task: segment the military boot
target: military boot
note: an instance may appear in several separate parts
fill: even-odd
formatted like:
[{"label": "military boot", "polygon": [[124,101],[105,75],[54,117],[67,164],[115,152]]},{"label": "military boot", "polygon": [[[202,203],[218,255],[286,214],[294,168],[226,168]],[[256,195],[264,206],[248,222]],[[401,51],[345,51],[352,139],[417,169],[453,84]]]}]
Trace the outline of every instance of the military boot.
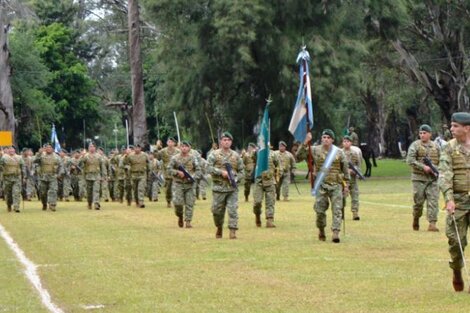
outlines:
[{"label": "military boot", "polygon": [[95,210],[100,210],[100,204],[99,203],[95,203],[94,206]]},{"label": "military boot", "polygon": [[47,205],[43,205],[42,208],[43,211],[46,211],[47,209]]},{"label": "military boot", "polygon": [[92,205],[90,204],[88,204],[88,209],[91,210],[92,210]]},{"label": "military boot", "polygon": [[20,213],[20,212],[19,208],[15,208],[14,211],[14,212],[19,213]]},{"label": "military boot", "polygon": [[412,223],[413,230],[418,231],[419,229],[419,219],[418,217],[414,217],[413,220],[413,225]]},{"label": "military boot", "polygon": [[245,196],[245,202],[248,202],[249,201],[248,196]]},{"label": "military boot", "polygon": [[456,292],[460,292],[463,291],[464,287],[464,282],[462,278],[461,270],[458,270],[454,269],[453,272],[453,282],[452,280],[453,287]]},{"label": "military boot", "polygon": [[145,204],[142,202],[140,202],[138,206],[140,208],[145,208]]},{"label": "military boot", "polygon": [[11,212],[12,210],[11,206],[8,206],[7,209],[8,212]]},{"label": "military boot", "polygon": [[218,228],[217,226],[216,237],[217,239],[222,238],[223,235],[223,231],[221,226],[219,226]]},{"label": "military boot", "polygon": [[236,230],[234,229],[230,229],[229,239],[237,239],[236,234]]},{"label": "military boot", "polygon": [[50,204],[49,207],[50,210],[54,212],[56,211],[56,205]]},{"label": "military boot", "polygon": [[433,232],[439,232],[439,230],[436,226],[436,222],[430,222],[429,226],[428,227],[428,231]]},{"label": "military boot", "polygon": [[318,239],[321,241],[326,241],[326,237],[325,233],[324,228],[320,228],[319,230]]},{"label": "military boot", "polygon": [[192,228],[191,221],[186,221],[186,226],[184,227],[188,228]]},{"label": "military boot", "polygon": [[274,228],[276,227],[273,222],[273,218],[269,218],[267,219],[266,228]]},{"label": "military boot", "polygon": [[353,212],[353,220],[357,221],[361,219],[360,218],[358,214],[358,212]]},{"label": "military boot", "polygon": [[256,214],[255,217],[255,222],[257,227],[261,227],[262,226],[260,214]]},{"label": "military boot", "polygon": [[171,207],[171,202],[169,201],[167,201],[167,208],[171,208],[172,206]]},{"label": "military boot", "polygon": [[332,242],[337,243],[341,242],[340,241],[339,235],[339,231],[338,230],[334,230],[333,233],[332,238]]},{"label": "military boot", "polygon": [[183,217],[184,216],[180,215],[178,217],[178,226],[181,228],[184,226]]}]

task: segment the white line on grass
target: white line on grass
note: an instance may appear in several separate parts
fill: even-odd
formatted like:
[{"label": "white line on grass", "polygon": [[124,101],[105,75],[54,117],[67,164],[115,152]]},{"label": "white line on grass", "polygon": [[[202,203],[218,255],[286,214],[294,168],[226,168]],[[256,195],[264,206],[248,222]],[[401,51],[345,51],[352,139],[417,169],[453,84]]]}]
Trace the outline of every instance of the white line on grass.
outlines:
[{"label": "white line on grass", "polygon": [[400,205],[393,204],[381,203],[366,201],[361,201],[363,200],[359,201],[362,203],[376,205],[384,206],[395,207],[406,208],[410,208],[410,206]]},{"label": "white line on grass", "polygon": [[39,276],[36,271],[37,265],[27,258],[24,253],[21,249],[5,229],[0,223],[0,234],[3,238],[9,247],[16,255],[18,259],[22,264],[25,268],[24,272],[26,276],[31,283],[35,288],[39,294],[42,302],[47,308],[50,312],[57,313],[63,313],[63,310],[58,307],[57,305],[52,302],[49,292],[43,287]]}]

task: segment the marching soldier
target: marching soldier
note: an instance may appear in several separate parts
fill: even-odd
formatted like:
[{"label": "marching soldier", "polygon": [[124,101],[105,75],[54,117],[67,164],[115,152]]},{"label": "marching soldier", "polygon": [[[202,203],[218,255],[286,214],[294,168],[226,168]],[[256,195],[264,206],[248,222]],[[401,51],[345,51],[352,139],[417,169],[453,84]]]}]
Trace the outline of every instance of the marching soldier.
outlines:
[{"label": "marching soldier", "polygon": [[[350,177],[348,169],[348,165],[346,157],[342,151],[334,145],[335,135],[331,129],[326,129],[322,131],[321,145],[311,147],[314,165],[314,174],[318,176],[322,171],[326,176],[321,184],[315,202],[314,209],[316,213],[316,225],[319,230],[319,241],[326,241],[325,229],[326,225],[326,212],[330,202],[333,212],[332,233],[332,240],[335,244],[340,242],[339,234],[341,226],[343,202],[343,194],[348,195]],[[308,150],[308,143],[312,138],[311,133],[307,133],[306,139],[303,145],[299,148],[297,156],[298,162],[307,159]],[[331,158],[332,160],[330,168],[324,168],[325,162]]]},{"label": "marching soldier", "polygon": [[108,202],[110,197],[110,190],[108,172],[109,174],[109,160],[105,153],[103,148],[99,147],[97,150],[97,152],[101,157],[104,163],[105,173],[100,185],[100,199],[105,200],[103,201]]},{"label": "marching soldier", "polygon": [[84,175],[86,182],[86,190],[88,209],[92,210],[92,204],[95,210],[100,210],[100,189],[101,181],[106,179],[106,174],[105,163],[103,159],[100,154],[96,152],[96,146],[91,142],[88,147],[88,152],[80,159],[79,164],[80,168],[83,169]]},{"label": "marching soldier", "polygon": [[173,184],[172,188],[173,194],[173,202],[175,209],[175,213],[178,218],[178,226],[183,228],[183,213],[184,215],[184,221],[186,224],[186,228],[192,228],[191,222],[193,215],[193,209],[195,201],[194,185],[196,184],[196,180],[199,175],[201,175],[200,168],[196,155],[190,152],[191,148],[189,141],[182,141],[180,148],[181,152],[178,154],[172,157],[168,166],[168,171],[173,177]]},{"label": "marching soldier", "polygon": [[202,197],[202,201],[207,199],[207,195],[206,190],[208,185],[207,174],[207,160],[205,159],[201,156],[199,159],[200,166],[201,172],[200,178],[198,179],[197,194],[197,199],[199,199],[199,196]]},{"label": "marching soldier", "polygon": [[[357,180],[356,172],[349,167],[350,181],[350,185],[349,189],[351,198],[351,211],[353,214],[353,220],[360,221],[360,217],[358,213],[359,209],[359,192]],[[343,151],[345,155],[348,162],[350,161],[355,167],[359,169],[361,165],[361,159],[358,153],[351,148],[352,144],[352,139],[349,135],[343,136]],[[343,202],[345,205],[347,196],[343,196]]]},{"label": "marching soldier", "polygon": [[261,223],[262,203],[264,197],[265,199],[265,204],[266,228],[272,228],[276,227],[274,224],[274,219],[276,195],[276,188],[275,173],[279,171],[280,163],[277,154],[272,151],[269,151],[268,162],[268,169],[260,174],[262,175],[255,178],[253,198],[254,200],[253,211],[255,215],[255,222],[257,227],[261,227]]},{"label": "marching soldier", "polygon": [[444,147],[440,157],[439,170],[439,187],[444,196],[447,213],[446,230],[446,235],[448,239],[450,258],[449,266],[453,271],[453,286],[455,291],[459,292],[464,289],[464,283],[461,271],[465,261],[463,253],[467,244],[467,235],[470,224],[470,178],[468,174],[470,171],[470,113],[464,112],[453,113],[451,120],[451,131],[454,138]]},{"label": "marching soldier", "polygon": [[289,185],[291,182],[291,178],[296,168],[296,162],[294,156],[290,152],[286,150],[287,144],[283,141],[279,141],[279,149],[277,152],[280,164],[280,175],[278,184],[276,186],[276,199],[280,201],[280,196],[282,191],[283,200],[288,202],[289,192]]},{"label": "marching soldier", "polygon": [[353,146],[359,147],[360,144],[358,135],[357,134],[354,127],[350,127],[349,130],[349,135],[351,139],[351,141]]},{"label": "marching soldier", "polygon": [[25,175],[24,162],[21,156],[17,155],[14,146],[10,146],[12,147],[7,148],[6,152],[0,159],[0,171],[3,175],[4,189],[4,193],[5,199],[7,203],[7,211],[10,212],[12,211],[12,205],[14,211],[18,213],[20,212],[21,191],[22,179]]},{"label": "marching soldier", "polygon": [[24,164],[25,172],[24,180],[25,190],[25,200],[30,201],[34,196],[36,191],[36,187],[34,175],[32,151],[30,148],[24,148],[22,152],[22,156]]},{"label": "marching soldier", "polygon": [[44,152],[38,152],[33,161],[38,167],[37,169],[40,183],[40,197],[42,204],[42,210],[46,211],[49,204],[49,209],[55,213],[56,209],[58,192],[58,177],[63,174],[62,162],[59,156],[55,154],[52,146],[49,142],[44,145]]},{"label": "marching soldier", "polygon": [[134,152],[128,155],[124,160],[124,165],[129,168],[129,173],[131,181],[134,198],[136,201],[136,206],[140,208],[145,208],[144,201],[146,186],[146,181],[148,173],[150,167],[148,155],[142,151],[143,144],[137,144],[134,148]]},{"label": "marching soldier", "polygon": [[69,197],[71,193],[71,177],[70,172],[71,162],[70,158],[67,154],[67,152],[65,149],[61,149],[60,153],[59,151],[59,156],[61,159],[63,170],[63,174],[60,178],[58,182],[59,182],[59,199],[64,200],[67,202],[69,201]]},{"label": "marching soldier", "polygon": [[253,178],[256,161],[256,152],[257,148],[255,143],[249,143],[247,149],[243,154],[242,152],[242,158],[244,165],[245,170],[244,189],[245,202],[248,202],[249,196],[251,190],[251,186],[254,182],[254,176]]},{"label": "marching soldier", "polygon": [[440,152],[438,146],[431,140],[432,130],[429,125],[424,124],[419,127],[419,135],[420,139],[413,142],[408,149],[407,158],[407,163],[411,166],[412,170],[413,197],[414,201],[413,210],[413,221],[412,226],[415,231],[419,231],[419,220],[423,213],[424,202],[427,201],[427,217],[429,224],[428,231],[435,232],[440,231],[436,226],[438,218],[438,207],[439,193],[437,181],[437,175],[433,172],[431,167],[425,164],[424,159],[427,158],[437,167],[439,163]]},{"label": "marching soldier", "polygon": [[74,151],[70,160],[70,172],[72,192],[73,196],[76,201],[81,201],[84,196],[85,190],[85,185],[84,174],[79,164],[81,155],[79,150]]},{"label": "marching soldier", "polygon": [[160,185],[164,182],[162,177],[163,177],[161,173],[162,172],[162,168],[161,161],[160,161],[156,159],[155,158],[153,154],[149,154],[150,170],[149,169],[148,181],[149,189],[148,187],[149,196],[149,200],[152,201],[158,201],[158,195],[160,191]]},{"label": "marching soldier", "polygon": [[171,157],[179,153],[180,151],[176,146],[177,141],[173,137],[169,137],[167,141],[167,147],[164,148],[157,152],[157,159],[162,161],[162,166],[164,170],[165,181],[166,195],[167,207],[171,209],[172,193],[172,178],[171,174],[167,170]]},{"label": "marching soldier", "polygon": [[223,227],[226,209],[229,217],[228,226],[230,230],[230,239],[236,239],[236,231],[238,228],[238,194],[237,177],[244,178],[244,168],[242,160],[238,153],[231,149],[233,137],[229,132],[223,132],[220,141],[221,148],[214,151],[208,156],[208,172],[212,175],[213,187],[212,185],[213,197],[212,210],[215,226],[217,227],[216,238],[222,238],[223,234]]}]

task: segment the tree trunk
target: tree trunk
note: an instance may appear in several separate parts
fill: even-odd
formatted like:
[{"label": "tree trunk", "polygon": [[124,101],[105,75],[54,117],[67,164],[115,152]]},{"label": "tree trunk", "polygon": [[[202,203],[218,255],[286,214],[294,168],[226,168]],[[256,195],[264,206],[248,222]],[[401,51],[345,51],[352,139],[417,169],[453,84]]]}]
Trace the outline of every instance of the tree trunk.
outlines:
[{"label": "tree trunk", "polygon": [[144,99],[143,73],[142,66],[140,39],[140,32],[139,13],[138,0],[129,0],[128,5],[128,17],[129,39],[129,53],[131,73],[132,97],[132,124],[134,144],[148,144],[148,138],[145,106]]},{"label": "tree trunk", "polygon": [[361,100],[365,108],[367,116],[367,129],[369,129],[369,133],[365,136],[367,139],[367,143],[377,156],[385,154],[385,132],[387,116],[385,111],[385,107],[383,103],[383,95],[377,94],[378,95],[373,94],[370,88],[367,88],[365,92],[361,94]]},{"label": "tree trunk", "polygon": [[11,131],[14,139],[15,137],[15,120],[13,106],[13,100],[10,80],[11,70],[9,62],[9,56],[8,41],[7,39],[9,26],[6,22],[6,5],[4,0],[0,0],[0,130],[4,130]]}]

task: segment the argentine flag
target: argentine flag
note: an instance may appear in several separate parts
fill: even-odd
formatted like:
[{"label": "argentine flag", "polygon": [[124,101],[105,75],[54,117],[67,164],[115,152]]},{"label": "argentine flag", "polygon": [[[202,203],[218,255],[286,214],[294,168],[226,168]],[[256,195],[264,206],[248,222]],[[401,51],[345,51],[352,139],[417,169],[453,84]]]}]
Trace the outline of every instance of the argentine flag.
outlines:
[{"label": "argentine flag", "polygon": [[313,119],[311,90],[309,74],[308,63],[311,60],[308,52],[304,47],[297,57],[297,61],[300,65],[300,84],[298,92],[298,95],[294,110],[288,130],[294,137],[296,141],[304,143],[307,132],[307,124],[311,130],[313,127]]},{"label": "argentine flag", "polygon": [[51,137],[51,144],[54,148],[54,151],[57,153],[59,153],[61,149],[61,148],[57,135],[56,131],[55,126],[56,125],[52,124]]},{"label": "argentine flag", "polygon": [[262,172],[268,170],[269,154],[270,149],[269,146],[270,135],[269,130],[269,117],[268,110],[270,101],[268,101],[264,113],[260,131],[257,142],[258,146],[256,165],[255,172],[255,178],[261,176]]}]

